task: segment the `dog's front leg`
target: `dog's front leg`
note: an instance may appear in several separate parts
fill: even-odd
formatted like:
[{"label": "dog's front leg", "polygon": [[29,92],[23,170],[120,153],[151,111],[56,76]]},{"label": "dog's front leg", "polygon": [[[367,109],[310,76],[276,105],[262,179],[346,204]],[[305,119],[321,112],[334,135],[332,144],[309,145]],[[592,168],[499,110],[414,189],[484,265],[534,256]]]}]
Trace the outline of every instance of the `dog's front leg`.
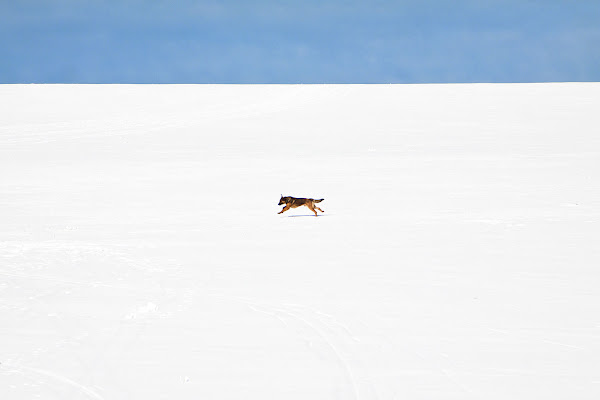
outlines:
[{"label": "dog's front leg", "polygon": [[277,214],[280,214],[290,209],[292,207],[290,206],[292,205],[288,204]]}]

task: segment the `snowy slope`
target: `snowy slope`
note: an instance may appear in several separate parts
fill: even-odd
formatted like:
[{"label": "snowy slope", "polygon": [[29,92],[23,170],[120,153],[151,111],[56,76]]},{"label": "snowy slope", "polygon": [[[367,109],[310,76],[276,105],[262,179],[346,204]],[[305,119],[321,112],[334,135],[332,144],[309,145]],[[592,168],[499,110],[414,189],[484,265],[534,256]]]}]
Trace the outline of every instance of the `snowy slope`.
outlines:
[{"label": "snowy slope", "polygon": [[[124,86],[0,85],[0,399],[357,399],[600,399],[600,134],[600,83],[570,84],[452,85]],[[279,195],[323,198],[324,215],[315,218],[303,207],[277,216]]]}]

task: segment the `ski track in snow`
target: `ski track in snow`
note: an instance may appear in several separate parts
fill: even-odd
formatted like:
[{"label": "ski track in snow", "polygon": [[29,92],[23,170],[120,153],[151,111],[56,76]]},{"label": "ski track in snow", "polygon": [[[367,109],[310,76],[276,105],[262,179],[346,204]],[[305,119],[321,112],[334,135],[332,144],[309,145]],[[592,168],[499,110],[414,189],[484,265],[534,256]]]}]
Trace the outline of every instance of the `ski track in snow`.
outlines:
[{"label": "ski track in snow", "polygon": [[57,373],[43,369],[30,367],[18,364],[16,365],[9,364],[4,368],[7,368],[7,373],[18,372],[24,374],[31,374],[40,376],[49,377],[55,383],[70,386],[80,391],[86,395],[86,397],[99,400],[103,400],[106,399],[90,387],[77,382],[65,376],[57,374]]},{"label": "ski track in snow", "polygon": [[[253,311],[267,314],[281,321],[286,327],[289,326],[288,319],[290,319],[305,325],[309,328],[329,347],[339,366],[347,377],[348,383],[352,389],[353,397],[357,400],[362,398],[359,394],[358,383],[352,368],[340,349],[340,340],[334,330],[314,316],[316,313],[312,313],[313,317],[310,317],[308,313],[298,311],[299,306],[278,307],[259,305],[253,303],[246,300],[240,300],[249,307]],[[348,335],[349,331],[346,328],[338,324]],[[310,344],[309,338],[304,339]],[[354,340],[358,339],[349,335]]]}]

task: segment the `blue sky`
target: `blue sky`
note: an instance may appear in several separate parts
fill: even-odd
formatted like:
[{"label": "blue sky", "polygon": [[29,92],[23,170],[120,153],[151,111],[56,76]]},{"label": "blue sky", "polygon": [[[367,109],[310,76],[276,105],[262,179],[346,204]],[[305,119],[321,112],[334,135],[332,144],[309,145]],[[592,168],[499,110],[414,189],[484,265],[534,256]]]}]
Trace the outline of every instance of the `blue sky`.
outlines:
[{"label": "blue sky", "polygon": [[600,81],[600,0],[418,0],[411,1],[295,0],[214,0],[0,0],[0,83],[400,83]]}]

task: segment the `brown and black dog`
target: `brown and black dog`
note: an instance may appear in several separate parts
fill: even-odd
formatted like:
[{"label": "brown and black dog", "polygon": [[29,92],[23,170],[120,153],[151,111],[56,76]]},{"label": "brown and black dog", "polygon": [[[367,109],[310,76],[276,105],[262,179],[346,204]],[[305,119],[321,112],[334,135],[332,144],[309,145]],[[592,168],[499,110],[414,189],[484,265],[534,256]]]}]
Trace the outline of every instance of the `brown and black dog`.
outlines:
[{"label": "brown and black dog", "polygon": [[319,203],[325,199],[320,199],[316,200],[311,198],[297,198],[289,196],[281,196],[280,200],[278,205],[282,205],[285,204],[284,208],[277,214],[280,214],[292,208],[296,208],[302,206],[306,206],[317,216],[316,210],[319,210],[321,212],[325,212],[314,204]]}]

